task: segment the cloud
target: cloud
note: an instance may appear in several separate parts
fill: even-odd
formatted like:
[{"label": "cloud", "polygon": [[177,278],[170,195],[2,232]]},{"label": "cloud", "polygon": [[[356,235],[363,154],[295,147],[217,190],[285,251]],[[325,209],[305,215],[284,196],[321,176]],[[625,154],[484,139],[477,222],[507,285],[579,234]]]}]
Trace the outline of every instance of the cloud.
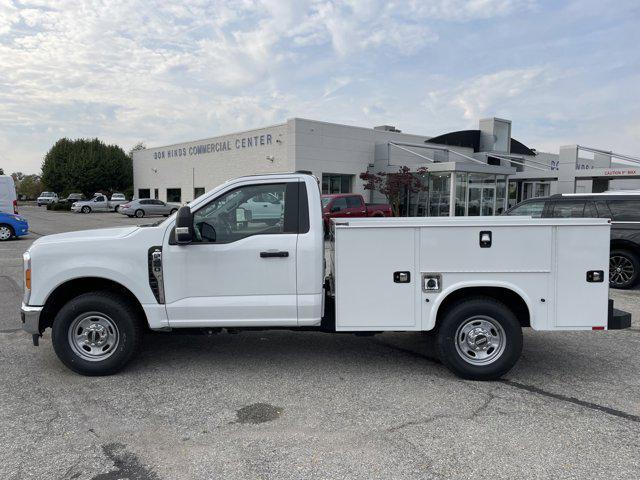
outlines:
[{"label": "cloud", "polygon": [[[542,9],[532,0],[327,0],[195,0],[188,2],[145,1],[107,2],[96,0],[19,1],[0,0],[0,148],[4,170],[36,171],[46,150],[61,136],[101,138],[128,147],[142,139],[149,145],[166,144],[284,121],[287,117],[300,116],[360,125],[392,123],[417,133],[433,134],[474,125],[480,116],[503,114],[529,129],[535,139],[578,137],[578,124],[598,125],[606,119],[608,132],[624,120],[636,126],[640,119],[633,102],[616,102],[622,92],[633,93],[638,37],[632,2],[619,10],[592,2],[591,13],[572,26],[571,6],[564,9],[546,5],[548,16],[540,17]],[[598,20],[598,11],[606,10],[607,23]],[[547,59],[542,59],[553,45],[559,45]]]},{"label": "cloud", "polygon": [[461,109],[465,119],[475,119],[492,114],[500,106],[513,100],[530,95],[532,91],[544,89],[554,80],[548,69],[541,67],[531,67],[520,69],[509,69],[483,75],[464,81],[458,86],[448,91],[435,93],[431,98],[446,98],[451,105]]}]

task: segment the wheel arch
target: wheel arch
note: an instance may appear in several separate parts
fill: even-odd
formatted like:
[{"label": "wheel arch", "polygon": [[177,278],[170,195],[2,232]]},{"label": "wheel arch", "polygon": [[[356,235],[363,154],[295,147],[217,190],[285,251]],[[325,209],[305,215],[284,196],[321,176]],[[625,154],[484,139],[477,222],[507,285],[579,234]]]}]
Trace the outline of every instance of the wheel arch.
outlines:
[{"label": "wheel arch", "polygon": [[617,250],[627,250],[637,255],[640,255],[640,245],[630,240],[622,239],[612,239],[610,243],[610,251]]},{"label": "wheel arch", "polygon": [[519,288],[513,285],[502,283],[494,283],[490,284],[482,283],[472,283],[468,284],[455,285],[444,291],[438,298],[433,307],[430,317],[430,323],[429,328],[436,328],[439,322],[443,317],[448,309],[460,300],[474,296],[481,296],[493,298],[506,305],[516,316],[522,327],[530,327],[534,319],[532,314],[533,310],[528,296]]},{"label": "wheel arch", "polygon": [[141,303],[135,295],[126,287],[120,283],[110,279],[102,277],[77,277],[79,278],[70,279],[59,285],[49,293],[44,303],[42,312],[40,316],[39,327],[41,332],[52,326],[55,317],[59,311],[67,302],[73,298],[83,294],[95,291],[107,291],[115,293],[127,299],[133,306],[141,320],[147,329],[149,326],[149,322]]}]

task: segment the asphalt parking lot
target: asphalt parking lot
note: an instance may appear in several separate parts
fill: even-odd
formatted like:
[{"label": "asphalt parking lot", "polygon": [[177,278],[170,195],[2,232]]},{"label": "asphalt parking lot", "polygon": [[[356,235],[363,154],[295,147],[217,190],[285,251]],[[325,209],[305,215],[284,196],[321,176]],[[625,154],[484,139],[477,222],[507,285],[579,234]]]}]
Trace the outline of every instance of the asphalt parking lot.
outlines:
[{"label": "asphalt parking lot", "polygon": [[29,336],[20,330],[21,255],[37,237],[53,233],[106,226],[145,223],[153,219],[131,219],[112,213],[81,215],[22,206],[33,233],[23,239],[0,244],[0,479],[108,479],[329,478],[509,479],[518,478],[640,478],[640,291],[611,291],[617,307],[633,312],[633,328],[625,331],[547,333],[526,331],[523,358],[503,381],[482,383],[459,380],[429,357],[421,334],[387,334],[371,337],[293,332],[257,332],[204,336],[153,334],[146,338],[140,355],[122,374],[103,378],[88,378],[71,373],[55,358],[48,331],[36,349]]}]

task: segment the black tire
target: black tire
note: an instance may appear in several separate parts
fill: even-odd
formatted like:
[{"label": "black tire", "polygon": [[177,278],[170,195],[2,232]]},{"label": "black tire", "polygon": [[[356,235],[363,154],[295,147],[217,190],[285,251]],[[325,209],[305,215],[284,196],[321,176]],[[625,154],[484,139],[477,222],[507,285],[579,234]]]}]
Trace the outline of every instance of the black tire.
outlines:
[{"label": "black tire", "polygon": [[118,205],[117,205],[114,210],[116,213],[119,213],[120,206]]},{"label": "black tire", "polygon": [[173,209],[171,210],[169,215],[172,215],[177,212],[177,209]]},{"label": "black tire", "polygon": [[91,212],[91,207],[87,206],[83,206],[81,209],[81,211],[83,214],[87,214]]},{"label": "black tire", "polygon": [[[143,334],[141,322],[136,312],[129,302],[119,295],[110,292],[98,291],[83,294],[73,299],[63,306],[54,319],[52,330],[52,341],[54,349],[59,359],[70,369],[79,374],[90,376],[110,375],[118,372],[131,360],[139,348]],[[90,361],[77,352],[70,331],[85,314],[92,317],[99,316],[106,318],[116,327],[117,341],[112,340],[113,348],[102,360],[99,356]],[[77,332],[81,332],[82,328],[76,326]]]},{"label": "black tire", "polygon": [[637,254],[628,250],[618,249],[610,251],[610,267],[609,271],[610,279],[610,287],[620,289],[630,289],[638,283],[640,272],[640,260]]},{"label": "black tire", "polygon": [[[448,308],[443,319],[439,322],[436,343],[438,356],[444,365],[461,378],[473,380],[496,380],[508,372],[518,360],[521,354],[523,341],[521,325],[512,311],[504,304],[490,297],[473,297],[459,302]],[[486,350],[477,351],[466,342],[475,339],[473,346]],[[502,339],[498,346],[498,338]],[[465,336],[465,331],[470,334]],[[484,355],[488,356],[483,360]]]},{"label": "black tire", "polygon": [[137,209],[135,212],[135,216],[138,218],[143,218],[145,216],[145,212],[141,209]]},{"label": "black tire", "polygon": [[5,241],[14,238],[15,234],[15,232],[11,225],[5,224],[0,224],[0,241]]}]

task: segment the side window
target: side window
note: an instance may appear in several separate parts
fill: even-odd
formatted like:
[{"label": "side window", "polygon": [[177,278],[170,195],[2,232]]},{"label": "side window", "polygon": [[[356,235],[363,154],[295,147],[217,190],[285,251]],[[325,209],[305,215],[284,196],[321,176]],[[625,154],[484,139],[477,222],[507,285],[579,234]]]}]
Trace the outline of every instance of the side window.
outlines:
[{"label": "side window", "polygon": [[360,197],[356,196],[348,196],[350,197],[346,197],[347,203],[347,207],[350,208],[358,208],[362,207],[362,202]]},{"label": "side window", "polygon": [[142,205],[147,205],[152,204],[152,200],[141,200],[139,203]]},{"label": "side window", "polygon": [[336,212],[344,210],[347,208],[347,202],[345,197],[335,198],[332,204],[331,210],[332,212]]},{"label": "side window", "polygon": [[[194,212],[194,220],[195,242],[208,243],[230,243],[254,235],[293,233],[297,233],[298,223],[298,188],[297,183],[287,183],[246,185],[227,192],[213,200],[203,207]],[[270,208],[265,208],[257,199],[266,199],[270,202],[278,201]]]},{"label": "side window", "polygon": [[596,208],[598,213],[598,217],[601,218],[607,218],[611,219],[612,215],[607,205],[606,201],[602,200],[598,200],[596,203]]},{"label": "side window", "polygon": [[535,218],[539,218],[541,217],[544,205],[544,201],[536,201],[534,202],[530,202],[524,203],[515,207],[507,213],[507,215],[514,216],[529,216]]},{"label": "side window", "polygon": [[633,222],[640,221],[640,200],[612,200],[606,202],[612,214],[612,220],[617,221],[622,221]]},{"label": "side window", "polygon": [[594,202],[587,202],[585,206],[584,213],[584,217],[593,218],[598,218],[598,214]]},{"label": "side window", "polygon": [[568,218],[583,217],[584,212],[585,208],[585,201],[560,201],[553,204],[552,218]]}]

